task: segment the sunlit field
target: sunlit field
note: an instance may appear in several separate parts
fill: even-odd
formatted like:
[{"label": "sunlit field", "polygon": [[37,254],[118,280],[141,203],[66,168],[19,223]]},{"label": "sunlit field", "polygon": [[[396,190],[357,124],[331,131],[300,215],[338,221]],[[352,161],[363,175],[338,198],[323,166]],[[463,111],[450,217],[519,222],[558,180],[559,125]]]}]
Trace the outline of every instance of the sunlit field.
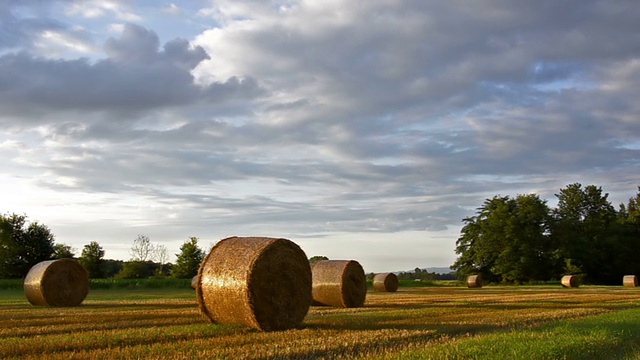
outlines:
[{"label": "sunlit field", "polygon": [[511,359],[611,359],[619,358],[640,359],[640,290],[636,288],[610,287],[586,287],[565,289],[558,286],[516,287],[489,286],[479,289],[456,287],[401,287],[397,293],[368,293],[365,307],[352,309],[312,307],[301,328],[278,332],[262,332],[238,326],[211,324],[199,314],[193,289],[92,290],[80,308],[31,307],[19,290],[0,291],[0,359],[317,359],[466,359],[470,358]]}]

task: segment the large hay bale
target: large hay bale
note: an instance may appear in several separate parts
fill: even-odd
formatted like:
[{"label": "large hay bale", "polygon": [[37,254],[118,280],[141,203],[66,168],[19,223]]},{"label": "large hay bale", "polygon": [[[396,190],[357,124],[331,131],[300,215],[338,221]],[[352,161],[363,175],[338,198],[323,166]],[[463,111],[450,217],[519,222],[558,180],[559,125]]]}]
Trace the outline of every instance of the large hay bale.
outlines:
[{"label": "large hay bale", "polygon": [[638,280],[636,275],[625,275],[623,278],[623,286],[626,287],[637,287],[638,285]]},{"label": "large hay bale", "polygon": [[87,271],[76,260],[70,259],[59,259],[57,260],[43,261],[33,266],[29,271],[24,281],[24,289],[27,300],[34,305],[60,307],[70,307],[80,305],[86,297],[89,291],[89,279]]},{"label": "large hay bale", "polygon": [[213,323],[238,324],[266,331],[294,328],[302,322],[308,311],[311,304],[311,271],[307,257],[300,247],[289,240],[263,237],[231,237],[220,241],[211,250],[199,268],[196,290],[198,305],[202,313]]},{"label": "large hay bale", "polygon": [[579,287],[579,278],[575,275],[566,275],[562,277],[561,282],[562,286],[568,288],[575,288]]},{"label": "large hay bale", "polygon": [[467,277],[467,284],[468,288],[481,288],[483,285],[482,279],[481,275],[472,275]]},{"label": "large hay bale", "polygon": [[373,289],[378,292],[393,292],[397,291],[398,287],[398,280],[397,276],[393,273],[381,273],[375,275],[373,279]]},{"label": "large hay bale", "polygon": [[364,306],[366,294],[366,279],[364,271],[361,265],[356,260],[323,260],[315,263],[312,268],[313,289],[312,290],[314,305],[322,305],[348,308]]},{"label": "large hay bale", "polygon": [[191,288],[196,289],[198,279],[198,275],[196,275],[192,277],[191,282]]}]

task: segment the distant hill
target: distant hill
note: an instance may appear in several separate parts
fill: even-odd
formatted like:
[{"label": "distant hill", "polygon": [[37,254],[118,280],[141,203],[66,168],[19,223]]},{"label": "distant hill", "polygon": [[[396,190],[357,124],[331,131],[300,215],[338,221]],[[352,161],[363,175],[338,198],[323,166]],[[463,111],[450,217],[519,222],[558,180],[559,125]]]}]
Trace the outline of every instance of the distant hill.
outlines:
[{"label": "distant hill", "polygon": [[[442,274],[447,274],[455,272],[456,271],[452,270],[448,267],[429,267],[427,268],[421,268],[421,270],[425,271],[425,270],[429,272],[429,273]],[[416,268],[408,270],[400,271],[393,272],[397,274],[401,272],[408,273],[412,273],[416,270],[414,269]]]},{"label": "distant hill", "polygon": [[426,270],[431,273],[442,274],[446,274],[454,272],[454,270],[452,270],[448,267],[429,267],[421,270]]}]

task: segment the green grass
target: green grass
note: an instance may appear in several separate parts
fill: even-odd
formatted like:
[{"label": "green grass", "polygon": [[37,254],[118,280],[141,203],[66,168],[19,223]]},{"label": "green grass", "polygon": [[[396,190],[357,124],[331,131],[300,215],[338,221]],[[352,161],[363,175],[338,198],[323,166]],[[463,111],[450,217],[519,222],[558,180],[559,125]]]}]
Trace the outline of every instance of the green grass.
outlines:
[{"label": "green grass", "polygon": [[[191,279],[158,278],[138,279],[121,279],[110,278],[106,279],[90,279],[90,290],[107,289],[127,289],[131,290],[148,289],[191,289]],[[0,291],[5,290],[23,290],[23,281],[20,279],[0,279]]]},{"label": "green grass", "polygon": [[21,279],[0,279],[0,291],[3,290],[22,290],[23,288],[23,283]]},{"label": "green grass", "polygon": [[90,289],[128,289],[132,290],[139,289],[166,289],[170,288],[175,289],[191,289],[191,279],[158,278],[138,279],[117,279],[112,278],[108,279],[90,279]]},{"label": "green grass", "polygon": [[470,336],[465,336],[426,348],[397,354],[398,359],[604,359],[640,359],[640,309],[628,309],[577,320],[566,320],[533,329],[515,330]]}]

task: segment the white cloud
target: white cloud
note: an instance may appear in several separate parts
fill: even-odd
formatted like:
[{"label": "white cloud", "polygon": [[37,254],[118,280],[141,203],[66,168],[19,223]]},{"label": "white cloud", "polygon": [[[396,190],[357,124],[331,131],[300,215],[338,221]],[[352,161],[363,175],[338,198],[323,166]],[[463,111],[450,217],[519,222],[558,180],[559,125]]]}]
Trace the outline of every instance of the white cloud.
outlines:
[{"label": "white cloud", "polygon": [[128,9],[128,2],[113,0],[90,0],[79,2],[76,1],[67,3],[64,11],[65,15],[70,17],[79,16],[83,18],[92,19],[104,17],[109,15],[113,15],[119,20],[132,22],[139,21],[143,18]]},{"label": "white cloud", "polygon": [[59,58],[70,55],[68,53],[75,53],[81,56],[89,54],[96,51],[96,48],[89,42],[84,39],[76,37],[72,34],[48,30],[44,30],[40,35],[39,39],[35,40],[34,45],[38,52],[50,58]]},{"label": "white cloud", "polygon": [[183,12],[181,8],[175,4],[173,3],[172,3],[163,7],[162,10],[164,12],[174,16],[179,16],[183,14]]}]

